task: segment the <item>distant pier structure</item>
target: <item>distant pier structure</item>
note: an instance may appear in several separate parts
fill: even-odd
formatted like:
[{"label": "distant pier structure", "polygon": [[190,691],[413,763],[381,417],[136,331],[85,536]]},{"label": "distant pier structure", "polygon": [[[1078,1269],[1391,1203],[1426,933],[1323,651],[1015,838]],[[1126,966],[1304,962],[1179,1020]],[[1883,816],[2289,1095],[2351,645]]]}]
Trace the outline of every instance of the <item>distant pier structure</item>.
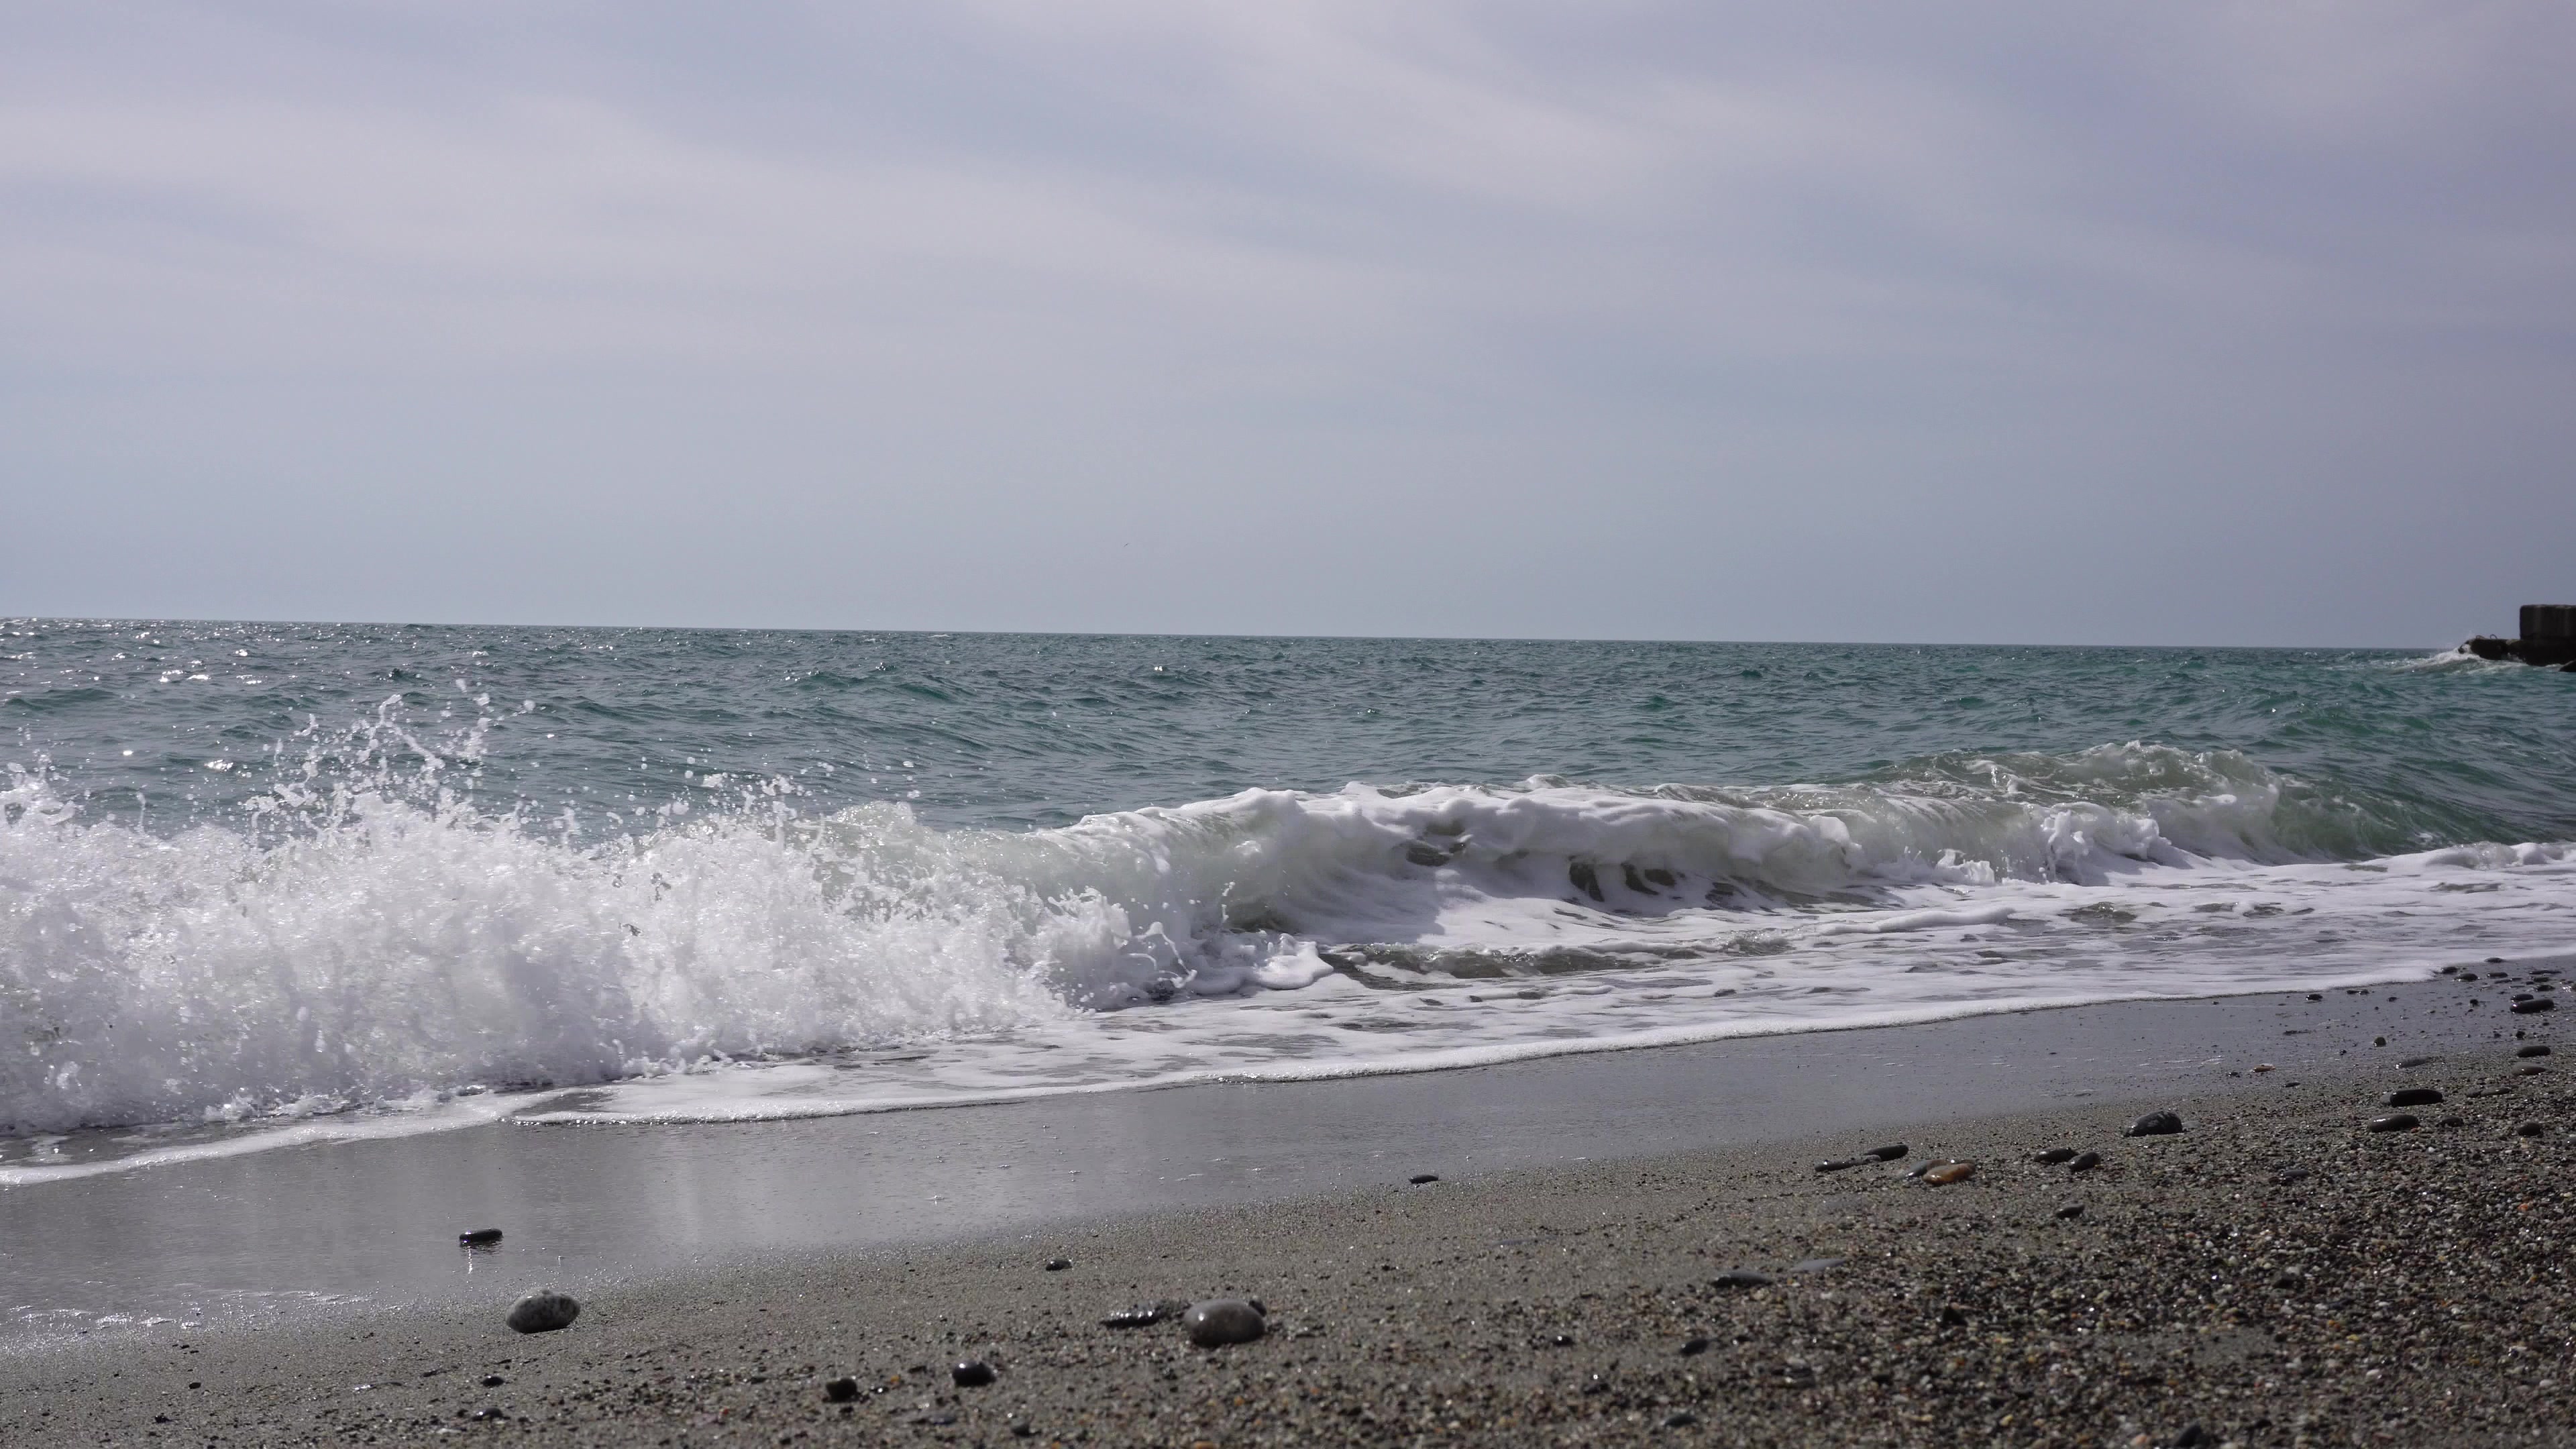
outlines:
[{"label": "distant pier structure", "polygon": [[2534,665],[2576,672],[2576,605],[2550,605],[2526,604],[2520,608],[2520,637],[2510,639],[2484,635],[2466,641],[2464,649],[2482,659],[2497,660],[2511,659]]}]

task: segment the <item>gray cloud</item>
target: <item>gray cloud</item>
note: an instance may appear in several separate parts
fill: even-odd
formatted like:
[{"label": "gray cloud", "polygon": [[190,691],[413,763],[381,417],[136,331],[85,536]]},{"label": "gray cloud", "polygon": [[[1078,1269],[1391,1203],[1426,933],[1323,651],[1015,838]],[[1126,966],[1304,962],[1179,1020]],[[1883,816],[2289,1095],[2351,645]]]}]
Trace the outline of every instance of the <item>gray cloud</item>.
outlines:
[{"label": "gray cloud", "polygon": [[2564,493],[2576,392],[2576,101],[2556,69],[2576,22],[2553,5],[2184,6],[2105,14],[2051,8],[1025,3],[909,7],[397,4],[25,7],[0,54],[0,494],[28,549],[0,581],[0,609],[53,612],[933,627],[2160,642],[2441,643],[2575,583]]}]

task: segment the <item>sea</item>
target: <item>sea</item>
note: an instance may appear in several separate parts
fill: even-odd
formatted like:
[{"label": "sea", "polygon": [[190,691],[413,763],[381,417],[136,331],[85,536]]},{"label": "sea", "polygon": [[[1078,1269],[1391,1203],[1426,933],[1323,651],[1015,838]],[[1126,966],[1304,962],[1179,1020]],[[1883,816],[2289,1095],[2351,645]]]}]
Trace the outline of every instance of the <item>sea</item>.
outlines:
[{"label": "sea", "polygon": [[2355,987],[2569,951],[2576,932],[2576,676],[2441,652],[1099,636],[19,620],[0,629],[0,1183],[125,1171],[172,1160],[490,1123],[713,1122],[925,1108],[1194,1083],[1429,1071],[1535,1057],[2129,999]]}]

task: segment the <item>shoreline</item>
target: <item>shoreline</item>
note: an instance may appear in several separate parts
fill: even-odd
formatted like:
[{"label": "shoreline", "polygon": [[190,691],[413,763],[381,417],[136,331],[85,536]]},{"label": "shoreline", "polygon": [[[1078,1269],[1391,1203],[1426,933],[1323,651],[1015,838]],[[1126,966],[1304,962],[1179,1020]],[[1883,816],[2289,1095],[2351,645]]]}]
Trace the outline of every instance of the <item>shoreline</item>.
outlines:
[{"label": "shoreline", "polygon": [[[674,1265],[577,1289],[586,1308],[571,1330],[521,1338],[499,1323],[519,1278],[449,1300],[314,1312],[269,1327],[124,1335],[11,1356],[0,1399],[0,1438],[210,1443],[428,1443],[485,1434],[523,1443],[1734,1443],[2331,1444],[2556,1443],[2576,1432],[2576,1286],[2566,1265],[2576,1102],[2554,1057],[2521,1059],[2506,1035],[2403,1069],[2394,1053],[2303,1068],[2302,1087],[2247,1090],[2239,1077],[2158,1092],[2067,1098],[2035,1111],[1918,1116],[1903,1161],[1819,1175],[1813,1162],[1878,1145],[1848,1128],[1630,1156],[1474,1171],[1417,1186],[1392,1162],[1372,1182],[1299,1196],[1027,1223],[948,1240],[805,1249],[756,1262]],[[1098,1320],[1138,1302],[1228,1294],[1263,1298],[1271,1332],[1256,1344],[1200,1351],[1170,1325],[1120,1332]],[[2394,1086],[2431,1086],[2448,1094],[2412,1133],[2367,1131]],[[2119,1126],[2149,1107],[2180,1110],[2183,1134],[2127,1139]],[[1906,1175],[1938,1155],[1977,1162],[1968,1181],[1935,1188]],[[2046,1146],[2092,1147],[2105,1163],[2085,1175],[2030,1160]],[[997,1370],[991,1387],[956,1387],[946,1368],[971,1357]],[[847,1374],[858,1397],[837,1404],[822,1386]]]},{"label": "shoreline", "polygon": [[[930,1110],[692,1125],[492,1124],[428,1134],[332,1141],[0,1188],[0,1275],[14,1286],[0,1351],[25,1340],[165,1321],[191,1329],[280,1320],[298,1303],[431,1304],[486,1295],[492,1277],[540,1264],[571,1287],[627,1282],[678,1265],[745,1265],[782,1254],[932,1243],[1065,1221],[1283,1201],[1367,1189],[1404,1164],[1450,1177],[1699,1150],[2053,1107],[2089,1098],[2273,1090],[2352,1059],[2471,1051],[2523,1031],[2551,1040],[2555,1016],[2508,1016],[2499,979],[2470,984],[2441,976],[2393,986],[2032,1009],[1903,1025],[1743,1037],[1426,1072],[1286,1082],[1217,1083]],[[504,1253],[461,1258],[455,1235],[489,1225],[507,1230]],[[2514,964],[2531,981],[2571,963],[2558,957]]]}]

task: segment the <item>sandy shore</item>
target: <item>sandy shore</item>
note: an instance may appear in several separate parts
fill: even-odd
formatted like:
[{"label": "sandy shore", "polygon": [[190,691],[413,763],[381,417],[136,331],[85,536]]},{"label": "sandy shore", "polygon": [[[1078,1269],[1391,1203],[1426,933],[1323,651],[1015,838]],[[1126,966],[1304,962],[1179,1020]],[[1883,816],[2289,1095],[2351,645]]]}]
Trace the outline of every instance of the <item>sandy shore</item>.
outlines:
[{"label": "sandy shore", "polygon": [[[500,1324],[507,1296],[324,1314],[254,1331],[138,1334],[18,1355],[0,1366],[0,1438],[12,1443],[395,1444],[474,1438],[545,1444],[1017,1443],[1162,1444],[1468,1443],[2557,1444],[2576,1442],[2573,1094],[2555,1058],[2519,1058],[2512,1038],[2484,1033],[2412,1068],[2381,1052],[2325,1069],[2214,1079],[2211,1088],[1909,1127],[1905,1160],[1820,1175],[1813,1164],[1881,1144],[1857,1134],[1504,1171],[1414,1186],[1394,1163],[1378,1184],[1307,1200],[1196,1208],[921,1247],[803,1253],[753,1266],[669,1273],[590,1290],[573,1329],[522,1338]],[[1257,1296],[1271,1312],[1262,1342],[1204,1352],[1170,1324],[1118,1331],[1099,1320],[1139,1302]],[[2413,1132],[2367,1131],[2400,1086],[2441,1090]],[[2156,1107],[2181,1113],[2181,1135],[2123,1138],[2122,1126]],[[1977,1164],[1967,1181],[1931,1187],[1907,1171],[1951,1156]],[[2085,1174],[2032,1161],[2052,1146],[2098,1150],[2103,1163]],[[949,1367],[969,1358],[994,1366],[993,1385],[957,1388]],[[831,1402],[824,1385],[847,1374],[861,1386],[855,1402]]]}]

